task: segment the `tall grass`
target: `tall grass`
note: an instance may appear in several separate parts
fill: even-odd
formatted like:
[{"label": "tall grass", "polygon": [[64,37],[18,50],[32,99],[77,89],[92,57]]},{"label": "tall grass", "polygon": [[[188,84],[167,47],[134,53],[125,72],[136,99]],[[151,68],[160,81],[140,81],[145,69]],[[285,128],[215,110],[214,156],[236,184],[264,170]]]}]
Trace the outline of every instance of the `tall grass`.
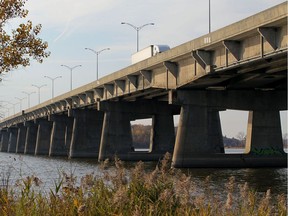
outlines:
[{"label": "tall grass", "polygon": [[[264,194],[260,194],[250,189],[247,183],[240,185],[235,185],[235,178],[231,177],[227,182],[221,195],[213,193],[213,189],[210,186],[210,180],[208,176],[204,183],[204,190],[199,190],[191,177],[176,169],[171,168],[171,155],[166,154],[163,159],[153,171],[145,171],[143,162],[138,162],[131,172],[125,169],[124,163],[116,158],[114,163],[115,167],[115,173],[107,169],[110,163],[107,161],[103,162],[102,167],[104,175],[100,177],[93,174],[89,174],[81,178],[80,184],[77,183],[77,178],[71,174],[63,173],[62,177],[49,192],[37,192],[37,187],[41,186],[41,181],[35,175],[18,180],[14,188],[7,186],[0,188],[0,215],[23,216],[49,216],[63,215],[69,216],[77,215],[81,216],[98,215],[132,215],[136,216],[157,215],[232,215],[287,215],[287,201],[285,195],[279,195],[276,200],[272,200],[271,191],[269,190]],[[227,198],[223,200],[223,196]]]}]

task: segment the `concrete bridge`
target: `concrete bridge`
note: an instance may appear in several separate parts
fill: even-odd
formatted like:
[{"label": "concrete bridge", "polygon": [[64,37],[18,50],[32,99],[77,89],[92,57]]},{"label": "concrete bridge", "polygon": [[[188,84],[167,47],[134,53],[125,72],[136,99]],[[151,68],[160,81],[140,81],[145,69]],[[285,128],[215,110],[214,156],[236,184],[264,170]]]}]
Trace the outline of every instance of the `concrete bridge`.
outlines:
[{"label": "concrete bridge", "polygon": [[[248,167],[271,166],[287,166],[287,155],[283,150],[283,145],[279,111],[287,109],[287,1],[267,10],[188,42],[135,64],[81,87],[2,120],[0,124],[1,132],[1,152],[8,152],[40,155],[78,157],[93,157],[101,160],[117,156],[123,160],[157,160],[166,152],[173,153],[173,166],[178,167]],[[227,109],[246,110],[249,114],[245,154],[227,155],[224,150],[219,111]],[[133,152],[130,120],[152,118],[152,128],[150,149],[148,153]],[[175,134],[173,118],[174,114],[180,114],[177,133]]]}]

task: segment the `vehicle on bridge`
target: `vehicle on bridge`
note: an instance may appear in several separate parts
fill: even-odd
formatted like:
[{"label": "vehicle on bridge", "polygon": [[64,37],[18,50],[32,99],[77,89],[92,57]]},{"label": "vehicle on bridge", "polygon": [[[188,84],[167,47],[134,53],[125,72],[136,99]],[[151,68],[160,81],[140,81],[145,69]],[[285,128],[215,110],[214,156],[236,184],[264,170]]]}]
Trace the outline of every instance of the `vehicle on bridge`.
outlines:
[{"label": "vehicle on bridge", "polygon": [[141,50],[140,51],[133,54],[132,54],[131,58],[132,60],[132,64],[134,64],[146,59],[150,57],[154,56],[159,53],[169,50],[171,48],[167,45],[151,45]]}]

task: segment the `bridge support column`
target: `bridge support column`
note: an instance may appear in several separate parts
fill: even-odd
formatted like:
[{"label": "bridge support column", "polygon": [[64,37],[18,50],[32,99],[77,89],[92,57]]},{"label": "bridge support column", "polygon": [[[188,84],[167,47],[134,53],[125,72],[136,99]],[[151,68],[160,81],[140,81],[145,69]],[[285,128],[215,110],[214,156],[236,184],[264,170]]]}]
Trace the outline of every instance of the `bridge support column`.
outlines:
[{"label": "bridge support column", "polygon": [[24,153],[25,148],[25,144],[27,131],[27,127],[22,124],[18,124],[17,127],[18,127],[17,144],[16,149],[16,153]]},{"label": "bridge support column", "polygon": [[287,155],[284,151],[283,145],[282,134],[281,128],[280,115],[279,111],[270,111],[264,110],[266,111],[251,111],[249,112],[247,132],[246,141],[245,153],[253,155],[259,155],[257,156],[264,155]]},{"label": "bridge support column", "polygon": [[38,127],[36,144],[35,151],[35,155],[49,155],[50,142],[51,138],[52,122],[49,121],[45,119],[38,119],[37,121]]},{"label": "bridge support column", "polygon": [[72,135],[70,151],[69,158],[81,157],[90,157],[97,158],[99,154],[101,136],[103,121],[104,112],[93,110],[72,110],[74,119]]},{"label": "bridge support column", "polygon": [[1,144],[0,148],[1,147],[0,151],[3,152],[7,152],[8,149],[9,135],[8,129],[3,129],[5,130],[1,130],[1,138],[2,136],[1,140]]},{"label": "bridge support column", "polygon": [[128,113],[124,113],[120,111],[122,110],[116,111],[106,111],[104,117],[102,134],[100,148],[99,156],[98,160],[112,159],[116,156],[124,161],[128,157],[128,153],[131,152],[133,145],[131,128],[130,121],[131,117]]},{"label": "bridge support column", "polygon": [[36,143],[37,135],[38,125],[33,122],[25,122],[24,125],[27,126],[26,137],[25,143],[25,147],[24,154],[34,154],[35,152]]},{"label": "bridge support column", "polygon": [[172,162],[174,167],[182,167],[193,166],[193,162],[189,160],[192,159],[193,161],[193,155],[198,157],[202,155],[204,156],[211,155],[219,153],[224,153],[224,149],[223,140],[220,121],[219,112],[214,110],[211,110],[206,107],[200,107],[189,105],[183,105],[181,109],[179,124],[176,139]]},{"label": "bridge support column", "polygon": [[150,148],[151,154],[156,155],[158,153],[159,157],[163,156],[166,152],[173,153],[175,141],[175,132],[173,116],[170,112],[165,115],[166,114],[157,114],[153,117],[152,124],[152,141],[150,145]]},{"label": "bridge support column", "polygon": [[17,140],[18,132],[18,128],[12,127],[8,129],[9,134],[10,133],[9,137],[8,148],[8,152],[14,153],[16,152]]},{"label": "bridge support column", "polygon": [[[103,126],[100,149],[99,156],[99,160],[104,160],[107,158],[112,159],[116,156],[123,160],[137,161],[141,160],[152,161],[159,160],[167,152],[172,153],[174,148],[175,135],[173,119],[173,114],[178,114],[181,106],[175,105],[171,105],[166,102],[162,102],[154,100],[139,100],[141,101],[125,102],[104,102],[100,103],[98,109],[99,109],[105,112]],[[149,152],[140,152],[134,151],[131,126],[130,121],[137,119],[150,118],[152,117],[152,126],[153,128],[151,133],[150,150]]]},{"label": "bridge support column", "polygon": [[50,147],[49,152],[49,156],[68,156],[69,154],[69,150],[70,146],[64,145],[66,144],[65,142],[66,132],[67,122],[69,117],[64,115],[54,115],[50,116],[50,121],[53,121],[52,131],[51,134]]},{"label": "bridge support column", "polygon": [[67,146],[69,150],[69,154],[70,154],[71,142],[73,130],[74,118],[70,117],[66,119],[66,124],[65,139],[65,146]]}]

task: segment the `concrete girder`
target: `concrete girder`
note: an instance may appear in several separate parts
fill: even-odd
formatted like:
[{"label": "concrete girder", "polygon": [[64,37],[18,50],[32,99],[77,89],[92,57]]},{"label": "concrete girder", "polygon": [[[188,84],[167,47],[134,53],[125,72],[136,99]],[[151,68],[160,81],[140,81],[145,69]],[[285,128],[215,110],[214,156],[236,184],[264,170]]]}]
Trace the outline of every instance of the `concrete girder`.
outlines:
[{"label": "concrete girder", "polygon": [[136,75],[128,75],[127,78],[132,85],[136,88],[138,88],[138,76]]},{"label": "concrete girder", "polygon": [[60,102],[62,109],[62,111],[65,111],[67,108],[67,102],[64,100],[60,101]]},{"label": "concrete girder", "polygon": [[65,108],[66,102],[64,101],[58,101],[60,102],[56,102],[55,104],[57,108],[57,111],[62,112],[60,111],[64,111],[64,106]]},{"label": "concrete girder", "polygon": [[66,98],[65,100],[67,104],[68,109],[72,109],[72,101],[73,103],[72,98]]},{"label": "concrete girder", "polygon": [[96,94],[101,98],[99,99],[103,99],[104,95],[104,88],[96,88],[94,89]]},{"label": "concrete girder", "polygon": [[178,64],[176,62],[166,61],[164,62],[163,63],[163,64],[168,71],[176,78],[177,78],[179,71]]},{"label": "concrete girder", "polygon": [[119,87],[124,94],[125,91],[125,84],[126,84],[125,80],[115,80],[115,85],[116,83],[117,87]]},{"label": "concrete girder", "polygon": [[211,58],[212,60],[211,54],[212,56],[211,51],[199,50],[195,50],[197,51],[192,51],[191,56],[192,54],[192,56],[196,61],[207,73],[210,72],[211,72]]},{"label": "concrete girder", "polygon": [[71,97],[72,101],[72,108],[77,107],[80,105],[80,99],[78,95],[74,96]]},{"label": "concrete girder", "polygon": [[52,114],[53,112],[52,113],[53,109],[52,104],[51,104],[47,106],[46,106],[48,113],[48,114]]},{"label": "concrete girder", "polygon": [[78,94],[79,99],[80,99],[79,103],[81,103],[79,105],[83,104],[86,105],[86,96],[87,98],[86,94],[82,93],[84,94]]},{"label": "concrete girder", "polygon": [[148,70],[141,70],[140,72],[141,74],[144,78],[145,79],[149,82],[150,85],[152,81],[152,71]]},{"label": "concrete girder", "polygon": [[261,27],[257,29],[258,31],[261,35],[271,46],[275,51],[278,47],[277,46],[277,28],[273,27]]},{"label": "concrete girder", "polygon": [[114,94],[115,85],[113,84],[104,84],[104,88],[107,89],[105,90],[109,92],[112,97]]},{"label": "concrete girder", "polygon": [[85,103],[88,104],[94,103],[95,102],[94,95],[94,91],[87,91],[85,92],[86,96],[86,100]]},{"label": "concrete girder", "polygon": [[238,61],[241,59],[240,56],[241,46],[241,42],[239,41],[227,40],[225,40],[222,42],[226,49],[227,50],[232,54],[234,58]]},{"label": "concrete girder", "polygon": [[171,92],[169,98],[173,100],[168,102],[179,105],[188,104],[196,106],[209,107],[213,107],[219,109],[224,109],[247,110],[247,111],[254,110],[287,110],[287,90],[272,90],[268,91],[260,90],[244,90],[240,91],[234,90],[224,90],[220,91],[212,90],[179,90],[176,92]]}]

